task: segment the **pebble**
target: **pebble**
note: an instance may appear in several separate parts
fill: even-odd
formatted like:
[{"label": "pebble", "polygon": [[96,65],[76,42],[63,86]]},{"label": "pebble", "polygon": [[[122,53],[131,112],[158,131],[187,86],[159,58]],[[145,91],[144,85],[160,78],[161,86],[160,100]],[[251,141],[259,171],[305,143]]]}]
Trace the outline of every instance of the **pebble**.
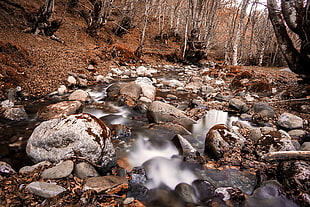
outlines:
[{"label": "pebble", "polygon": [[43,171],[41,175],[42,178],[47,179],[54,179],[63,178],[69,176],[73,170],[74,166],[74,165],[73,161],[69,160],[67,160],[51,168],[49,168]]},{"label": "pebble", "polygon": [[25,189],[32,193],[41,197],[48,198],[55,196],[56,196],[61,193],[66,191],[66,189],[61,186],[52,183],[42,182],[33,182],[28,185],[27,185]]}]

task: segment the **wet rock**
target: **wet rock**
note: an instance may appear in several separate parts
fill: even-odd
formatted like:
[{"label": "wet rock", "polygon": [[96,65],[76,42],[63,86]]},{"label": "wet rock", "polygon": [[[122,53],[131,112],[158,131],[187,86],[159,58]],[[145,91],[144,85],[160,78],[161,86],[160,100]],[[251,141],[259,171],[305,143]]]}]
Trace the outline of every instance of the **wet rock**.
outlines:
[{"label": "wet rock", "polygon": [[245,199],[245,198],[244,194],[239,190],[241,189],[230,187],[219,187],[221,188],[217,188],[215,191],[217,197],[213,198],[211,202],[211,206],[221,204],[222,202],[216,198],[219,198],[226,203],[230,203],[233,206],[241,206],[241,205]]},{"label": "wet rock", "polygon": [[105,192],[109,194],[114,194],[120,191],[128,189],[128,181],[126,178],[115,176],[100,176],[102,177],[97,177],[87,178],[83,187],[83,191],[92,190],[94,190],[99,193],[101,192]]},{"label": "wet rock", "polygon": [[77,85],[77,81],[75,77],[73,76],[69,76],[67,80],[68,84],[69,87],[76,86]]},{"label": "wet rock", "polygon": [[175,192],[170,190],[160,189],[153,189],[149,191],[147,197],[146,206],[151,207],[182,207],[186,206],[186,204],[180,196]]},{"label": "wet rock", "polygon": [[170,131],[172,135],[173,133],[173,137],[175,134],[186,135],[190,135],[191,133],[191,132],[187,130],[187,129],[180,125],[175,123],[168,122],[168,123],[155,124],[151,124],[149,127],[149,129],[163,131],[167,131],[168,134]]},{"label": "wet rock", "polygon": [[291,129],[302,128],[303,126],[303,119],[297,116],[290,113],[284,113],[282,114],[281,114],[278,120],[278,125],[284,128]]},{"label": "wet rock", "polygon": [[44,182],[33,182],[28,185],[27,186],[25,189],[30,192],[41,197],[48,198],[50,198],[58,195],[66,191],[66,189],[61,186],[55,184]]},{"label": "wet rock", "polygon": [[290,137],[285,131],[280,130],[278,131],[271,131],[268,133],[264,133],[262,137],[257,141],[256,148],[256,152],[259,156],[263,156],[265,154],[270,152],[283,151],[291,151],[295,150],[295,148]]},{"label": "wet rock", "polygon": [[180,135],[179,134],[175,136],[172,141],[174,143],[178,150],[180,155],[184,157],[184,161],[195,163],[203,163],[204,160],[200,154],[190,143],[190,142]]},{"label": "wet rock", "polygon": [[83,162],[76,164],[74,172],[75,172],[76,176],[80,178],[81,179],[83,179],[87,177],[96,177],[100,176],[99,174],[93,166],[87,162]]},{"label": "wet rock", "polygon": [[17,121],[24,120],[28,118],[28,116],[24,108],[24,106],[20,105],[14,105],[16,106],[9,107],[4,109],[3,116],[5,118],[13,121]]},{"label": "wet rock", "polygon": [[46,169],[42,172],[41,177],[45,179],[54,179],[63,178],[69,176],[73,170],[74,166],[74,165],[73,161],[69,160],[62,162],[59,164],[53,167]]},{"label": "wet rock", "polygon": [[222,157],[224,153],[228,152],[229,150],[237,148],[241,148],[244,144],[245,140],[244,138],[237,135],[224,125],[219,124],[211,128],[206,136],[205,145],[205,149],[204,151],[207,155],[212,156],[218,159]]},{"label": "wet rock", "polygon": [[14,174],[16,173],[14,169],[7,163],[3,161],[0,161],[0,175],[10,174]]},{"label": "wet rock", "polygon": [[196,200],[195,192],[194,188],[190,185],[186,183],[179,183],[175,188],[175,192],[187,203],[197,203],[197,198]]},{"label": "wet rock", "polygon": [[310,204],[310,196],[309,192],[310,184],[310,163],[307,161],[303,161],[299,160],[301,161],[290,161],[282,162],[280,166],[279,165],[279,169],[281,173],[281,182],[284,186],[286,188],[294,195],[296,196],[300,206],[309,206]]},{"label": "wet rock", "polygon": [[44,160],[48,160],[56,163],[62,160],[67,159],[73,156],[82,157],[89,160],[91,163],[101,165],[101,167],[106,167],[114,158],[115,154],[115,150],[111,142],[109,129],[102,121],[91,115],[83,113],[84,114],[71,115],[66,118],[56,119],[43,122],[37,127],[35,129],[29,139],[27,144],[26,151],[29,157],[35,162],[39,162]]},{"label": "wet rock", "polygon": [[74,101],[74,100],[76,101],[87,102],[91,100],[91,98],[89,94],[87,94],[89,93],[80,89],[79,89],[75,91],[71,94],[70,95],[68,98],[70,101]]},{"label": "wet rock", "polygon": [[39,110],[37,114],[39,119],[42,120],[47,120],[61,118],[66,117],[79,111],[82,110],[82,103],[79,101],[64,101],[58,103],[49,105]]},{"label": "wet rock", "polygon": [[30,166],[26,166],[22,167],[19,171],[19,173],[28,173],[32,172],[37,169],[43,166],[48,166],[52,165],[52,163],[48,161],[44,161],[40,162],[34,165]]},{"label": "wet rock", "polygon": [[256,103],[253,105],[253,109],[254,113],[255,113],[261,116],[269,118],[273,118],[275,114],[275,110],[270,106],[266,104],[262,103]]},{"label": "wet rock", "polygon": [[215,196],[215,189],[216,189],[209,181],[205,180],[195,180],[192,184],[196,191],[197,197],[202,203],[206,203],[209,199]]},{"label": "wet rock", "polygon": [[149,189],[145,187],[145,186],[147,179],[145,169],[142,167],[134,167],[130,173],[131,178],[129,181],[129,188],[127,194],[128,198],[130,196],[132,196],[141,201],[144,201],[146,198],[147,193],[149,190]]},{"label": "wet rock", "polygon": [[174,88],[180,87],[184,87],[185,84],[182,82],[178,80],[171,80],[168,82],[168,86]]},{"label": "wet rock", "polygon": [[147,112],[147,116],[150,122],[156,122],[154,123],[165,122],[170,122],[174,121],[180,123],[182,126],[187,127],[195,123],[196,123],[196,121],[188,117],[179,109],[173,106],[159,101],[155,101],[151,103]]},{"label": "wet rock", "polygon": [[246,121],[248,121],[252,120],[252,116],[249,114],[243,113],[240,115],[240,119]]},{"label": "wet rock", "polygon": [[107,91],[107,99],[110,100],[116,100],[118,97],[120,92],[120,88],[121,88],[119,83],[114,83],[116,84],[113,84],[107,88],[106,93]]},{"label": "wet rock", "polygon": [[123,95],[121,96],[132,98],[134,100],[138,100],[140,96],[142,90],[140,86],[137,84],[133,82],[129,83],[125,83],[120,85],[120,92],[119,90],[120,95]]},{"label": "wet rock", "polygon": [[303,151],[310,151],[310,142],[305,142],[301,145],[300,150]]},{"label": "wet rock", "polygon": [[131,135],[131,128],[125,125],[117,124],[111,124],[110,126],[109,124],[109,129],[110,127],[112,137],[121,139],[125,139],[130,137]]},{"label": "wet rock", "polygon": [[298,205],[286,198],[284,194],[281,193],[282,191],[280,184],[276,181],[270,180],[271,181],[264,182],[259,188],[255,189],[255,190],[252,195],[248,197],[245,201],[244,206],[255,207],[263,207],[261,206],[268,207],[297,207]]}]

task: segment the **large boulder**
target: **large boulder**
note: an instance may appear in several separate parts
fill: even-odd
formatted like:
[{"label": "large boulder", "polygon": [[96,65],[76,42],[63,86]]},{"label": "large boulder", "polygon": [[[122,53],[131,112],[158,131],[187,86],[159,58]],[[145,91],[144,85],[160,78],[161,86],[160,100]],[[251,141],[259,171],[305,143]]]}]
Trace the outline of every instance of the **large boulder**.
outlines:
[{"label": "large boulder", "polygon": [[161,122],[176,122],[180,124],[185,127],[187,127],[191,125],[196,123],[196,121],[185,115],[182,110],[179,109],[173,106],[163,102],[159,101],[155,101],[150,104],[150,105],[147,112],[147,116],[150,122],[160,123]]},{"label": "large boulder", "polygon": [[58,103],[49,105],[38,111],[38,118],[42,120],[47,120],[61,118],[71,115],[82,109],[82,103],[79,101],[64,101]]},{"label": "large boulder", "polygon": [[105,167],[113,161],[115,157],[115,150],[111,142],[110,131],[108,127],[100,120],[89,114],[84,113],[82,114],[71,115],[66,118],[54,119],[43,122],[34,130],[28,141],[26,149],[27,154],[31,157],[34,162],[39,162],[44,160],[48,160],[52,162],[57,162],[75,156],[82,157],[88,160],[95,165],[99,165],[103,168]]},{"label": "large boulder", "polygon": [[226,126],[221,124],[220,124],[213,126],[209,131],[206,136],[205,145],[205,153],[211,157],[220,158],[227,152],[228,152],[233,149],[239,148],[240,150],[243,146],[245,141],[245,138],[238,135]]}]

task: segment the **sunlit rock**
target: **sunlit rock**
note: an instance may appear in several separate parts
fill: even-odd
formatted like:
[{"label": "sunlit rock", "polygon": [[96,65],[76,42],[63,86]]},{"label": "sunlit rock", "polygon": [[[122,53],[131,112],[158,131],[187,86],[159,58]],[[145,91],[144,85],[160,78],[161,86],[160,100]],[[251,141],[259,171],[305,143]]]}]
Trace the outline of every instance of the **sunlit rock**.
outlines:
[{"label": "sunlit rock", "polygon": [[26,151],[29,157],[35,162],[39,162],[44,160],[48,160],[56,163],[62,160],[75,156],[84,158],[88,160],[92,163],[104,167],[114,160],[115,150],[111,142],[109,128],[100,120],[89,114],[78,114],[76,115],[72,115],[66,118],[54,119],[43,122],[37,127],[35,129],[29,139],[27,144]]},{"label": "sunlit rock", "polygon": [[153,101],[149,107],[147,114],[149,121],[157,123],[162,122],[170,122],[174,121],[179,123],[185,127],[189,126],[195,123],[196,123],[196,121],[188,117],[179,109],[171,105],[158,101]]}]

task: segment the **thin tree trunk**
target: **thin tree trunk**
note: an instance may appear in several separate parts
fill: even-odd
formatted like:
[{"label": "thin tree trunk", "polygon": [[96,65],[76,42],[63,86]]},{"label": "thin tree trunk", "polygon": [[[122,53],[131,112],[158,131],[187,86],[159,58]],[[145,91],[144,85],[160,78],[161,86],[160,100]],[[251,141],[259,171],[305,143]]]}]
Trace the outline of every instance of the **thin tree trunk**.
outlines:
[{"label": "thin tree trunk", "polygon": [[237,28],[236,34],[233,45],[232,63],[232,65],[238,65],[238,50],[240,46],[241,32],[244,25],[244,19],[246,14],[246,10],[249,2],[249,0],[243,0],[242,3],[240,14],[239,22]]}]

